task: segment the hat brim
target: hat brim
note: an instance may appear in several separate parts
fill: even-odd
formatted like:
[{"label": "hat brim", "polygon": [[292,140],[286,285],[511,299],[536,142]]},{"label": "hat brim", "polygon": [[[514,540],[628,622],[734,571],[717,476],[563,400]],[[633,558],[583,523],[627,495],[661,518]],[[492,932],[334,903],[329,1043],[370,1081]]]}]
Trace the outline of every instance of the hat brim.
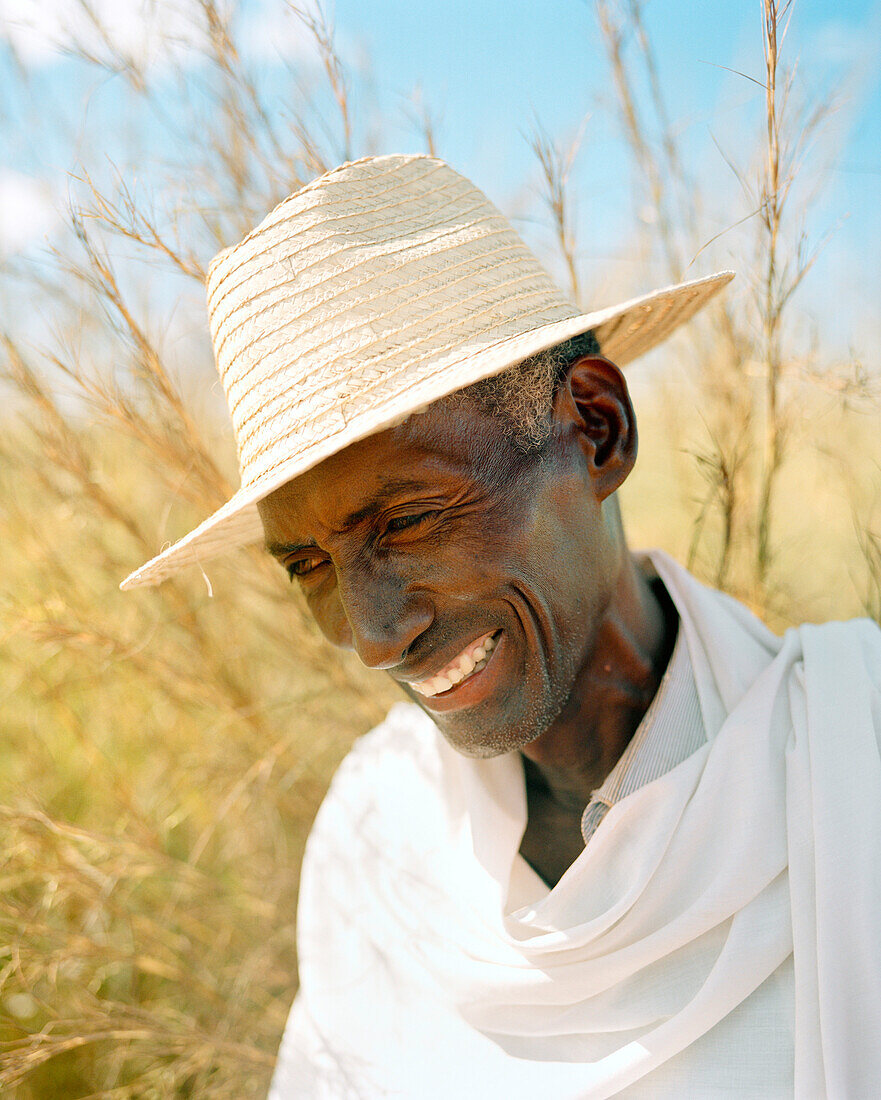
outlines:
[{"label": "hat brim", "polygon": [[243,486],[221,507],[196,528],[129,575],[119,586],[123,590],[158,584],[188,566],[201,565],[230,550],[263,540],[263,530],[256,504],[284,484],[357,441],[395,425],[421,407],[504,370],[529,357],[592,330],[603,355],[621,367],[658,345],[683,323],[695,315],[735,274],[727,271],[659,290],[608,308],[554,322],[502,340],[474,352],[467,349],[460,361],[423,377],[382,404],[336,421],[327,432],[247,486]]}]

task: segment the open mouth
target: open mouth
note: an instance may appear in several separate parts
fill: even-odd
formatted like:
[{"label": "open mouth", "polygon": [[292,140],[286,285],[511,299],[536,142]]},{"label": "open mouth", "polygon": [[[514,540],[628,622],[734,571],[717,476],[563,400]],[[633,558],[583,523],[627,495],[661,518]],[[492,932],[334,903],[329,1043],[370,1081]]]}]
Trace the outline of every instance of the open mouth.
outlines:
[{"label": "open mouth", "polygon": [[474,640],[440,672],[428,680],[411,684],[412,690],[425,697],[432,697],[449,693],[481,671],[489,661],[501,631],[497,630]]}]

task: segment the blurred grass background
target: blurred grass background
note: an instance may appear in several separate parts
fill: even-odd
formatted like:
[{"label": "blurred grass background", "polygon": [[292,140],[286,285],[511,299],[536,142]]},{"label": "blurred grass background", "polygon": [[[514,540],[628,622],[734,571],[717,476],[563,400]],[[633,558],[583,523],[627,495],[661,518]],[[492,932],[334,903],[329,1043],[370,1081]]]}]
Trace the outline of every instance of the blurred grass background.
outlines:
[{"label": "blurred grass background", "polygon": [[[294,936],[298,863],[310,823],[334,768],[353,740],[381,717],[395,695],[385,680],[323,644],[280,571],[257,550],[241,552],[152,590],[121,596],[115,587],[125,574],[220,505],[235,483],[235,464],[201,319],[184,341],[168,336],[182,302],[200,303],[203,271],[213,252],[241,236],[289,191],[346,157],[384,150],[380,133],[357,124],[371,93],[338,58],[331,24],[317,8],[298,12],[321,64],[306,86],[294,70],[286,112],[269,111],[237,44],[228,7],[196,0],[189,7],[203,53],[198,97],[182,73],[169,157],[138,173],[85,168],[71,183],[67,233],[36,266],[9,266],[3,322],[4,424],[0,439],[0,688],[4,734],[0,747],[0,1094],[14,1099],[264,1096],[296,980]],[[721,303],[667,346],[664,371],[632,372],[642,455],[622,495],[632,543],[665,547],[703,578],[743,598],[778,630],[798,620],[881,614],[881,446],[878,376],[851,348],[833,355],[789,321],[792,298],[812,268],[809,209],[798,181],[810,175],[810,141],[828,114],[788,75],[774,35],[792,13],[766,0],[755,48],[765,72],[765,117],[747,157],[734,167],[746,197],[731,219],[747,262],[741,294]],[[659,284],[680,277],[711,236],[666,113],[640,3],[596,2],[594,9],[616,96],[612,106],[631,149],[637,200],[656,211],[631,244]],[[555,137],[537,125],[528,136],[543,185],[536,203],[557,245],[544,258],[584,301],[570,174],[584,135]],[[150,82],[133,59],[107,48],[98,56],[73,43],[78,63],[108,73],[151,107]],[[422,117],[424,148],[435,150],[435,136],[428,111]],[[610,280],[603,286],[606,301],[634,293]],[[157,99],[153,124],[162,130],[166,102]]]}]

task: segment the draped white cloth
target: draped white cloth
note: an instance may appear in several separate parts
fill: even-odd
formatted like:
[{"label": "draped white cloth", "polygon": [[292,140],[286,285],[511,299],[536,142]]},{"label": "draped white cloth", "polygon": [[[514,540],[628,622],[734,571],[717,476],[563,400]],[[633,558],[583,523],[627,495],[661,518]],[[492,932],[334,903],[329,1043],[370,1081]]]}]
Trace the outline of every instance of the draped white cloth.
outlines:
[{"label": "draped white cloth", "polygon": [[519,754],[475,762],[452,751],[419,708],[402,704],[345,759],[315,822],[303,867],[298,923],[301,986],[279,1054],[271,1100],[374,1097],[600,1100],[609,1096],[866,1098],[881,1095],[881,634],[868,621],[796,628],[778,640],[734,600],[705,588],[662,553],[649,555],[681,614],[709,741],[675,768],[617,803],[555,889],[549,890],[517,854],[527,811]]}]

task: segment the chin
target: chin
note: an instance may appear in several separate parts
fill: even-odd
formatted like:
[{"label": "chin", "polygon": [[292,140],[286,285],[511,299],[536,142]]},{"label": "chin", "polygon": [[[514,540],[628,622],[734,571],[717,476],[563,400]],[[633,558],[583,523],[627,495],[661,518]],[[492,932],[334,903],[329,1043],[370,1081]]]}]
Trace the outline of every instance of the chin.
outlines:
[{"label": "chin", "polygon": [[482,670],[445,692],[426,697],[405,686],[405,693],[430,716],[452,748],[468,757],[486,759],[518,751],[546,733],[558,717],[571,690],[571,677],[551,675],[547,663],[523,660],[507,631],[500,631],[491,658]]},{"label": "chin", "polygon": [[465,756],[476,759],[488,759],[521,750],[546,732],[563,707],[542,705],[525,708],[500,708],[501,712],[494,715],[474,713],[470,714],[439,715],[427,706],[422,707],[435,723],[443,736],[453,749]]}]

